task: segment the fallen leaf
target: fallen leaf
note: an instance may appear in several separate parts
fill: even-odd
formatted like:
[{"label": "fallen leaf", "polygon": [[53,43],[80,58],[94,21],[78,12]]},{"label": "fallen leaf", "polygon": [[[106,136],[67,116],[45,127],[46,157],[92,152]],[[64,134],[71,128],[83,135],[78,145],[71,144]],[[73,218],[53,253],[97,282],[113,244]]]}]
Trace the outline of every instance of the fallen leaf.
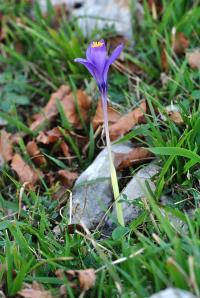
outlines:
[{"label": "fallen leaf", "polygon": [[168,113],[170,119],[175,123],[179,125],[183,124],[184,122],[180,113],[181,112],[175,111],[171,111],[170,113],[169,111],[169,115]]},{"label": "fallen leaf", "polygon": [[12,159],[11,168],[16,172],[19,177],[21,183],[23,184],[26,182],[27,182],[29,187],[32,188],[38,180],[38,176],[36,172],[25,162],[19,154],[15,154],[13,158]]},{"label": "fallen leaf", "polygon": [[8,134],[4,129],[0,131],[0,164],[1,166],[4,162],[8,162],[12,159],[13,155],[13,147],[12,136],[9,132]]},{"label": "fallen leaf", "polygon": [[40,131],[36,139],[38,143],[41,143],[46,145],[49,144],[49,140],[48,136],[45,132],[41,131],[41,133]]},{"label": "fallen leaf", "polygon": [[37,114],[37,117],[35,121],[31,124],[30,129],[33,130],[34,130],[41,126],[46,120],[51,121],[58,113],[56,105],[56,100],[58,100],[62,101],[65,96],[70,93],[70,89],[69,86],[62,85],[56,92],[52,94],[50,99],[46,106],[43,109],[41,113],[42,114]]},{"label": "fallen leaf", "polygon": [[122,136],[133,128],[136,124],[145,123],[145,119],[144,114],[147,110],[147,106],[145,101],[142,101],[139,107],[130,112],[126,115],[122,116],[118,121],[110,126],[109,125],[109,129],[110,137],[112,141],[117,139]]},{"label": "fallen leaf", "polygon": [[175,53],[178,55],[184,54],[186,50],[189,46],[189,41],[184,34],[185,33],[179,32],[176,35],[175,33],[175,37],[172,43],[172,47]]},{"label": "fallen leaf", "polygon": [[46,145],[53,143],[56,143],[59,139],[61,137],[61,133],[58,127],[54,127],[54,128],[48,131],[44,132],[42,131],[38,134],[37,139],[38,142]]},{"label": "fallen leaf", "polygon": [[[96,112],[92,122],[94,130],[96,130],[98,127],[104,123],[104,117],[103,113],[102,102],[100,98],[97,105],[97,107]],[[108,109],[108,118],[109,124],[111,124],[115,123],[120,119],[121,115],[121,114],[112,107],[109,104]]]},{"label": "fallen leaf", "polygon": [[47,120],[51,122],[54,118],[54,117],[58,115],[58,112],[56,104],[57,100],[59,100],[62,106],[66,116],[66,117],[71,125],[72,124],[75,128],[80,129],[82,128],[81,120],[80,119],[75,102],[76,102],[77,99],[77,105],[83,121],[87,122],[89,118],[89,116],[88,111],[90,107],[91,99],[84,91],[80,90],[78,90],[76,94],[76,99],[68,86],[63,85],[59,88],[57,92],[53,93],[48,103],[43,109],[41,114],[39,115],[37,114],[36,120],[31,124],[30,128],[33,130],[37,129],[39,127],[44,124]]},{"label": "fallen leaf", "polygon": [[26,134],[23,132],[19,132],[12,134],[12,140],[13,144],[19,144],[19,141],[23,138],[24,138]]},{"label": "fallen leaf", "polygon": [[67,187],[71,188],[73,186],[74,182],[78,177],[78,173],[76,172],[72,172],[65,170],[59,170],[58,173],[60,179],[63,185],[65,185]]},{"label": "fallen leaf", "polygon": [[[78,115],[76,107],[75,100],[73,93],[69,93],[71,94],[66,95],[61,102],[62,105],[66,116],[68,120],[75,128],[80,129],[82,128],[82,126],[79,115]],[[78,90],[76,95],[77,105],[78,105],[81,116],[84,122],[87,122],[89,119],[89,115],[88,111],[90,107],[91,102],[91,98],[83,91],[82,90]]]},{"label": "fallen leaf", "polygon": [[200,49],[197,50],[196,50],[193,52],[187,53],[186,57],[187,57],[188,62],[191,68],[195,69],[196,68],[200,69]]},{"label": "fallen leaf", "polygon": [[145,148],[140,147],[138,148],[133,148],[132,150],[127,153],[114,153],[114,163],[116,168],[120,170],[128,168],[134,165],[142,163],[148,160],[149,160],[152,155],[150,151]]},{"label": "fallen leaf", "polygon": [[44,288],[39,284],[35,282],[32,285],[26,284],[26,288],[22,289],[18,294],[20,297],[27,298],[53,298],[53,297],[49,291],[44,290]]},{"label": "fallen leaf", "polygon": [[71,156],[70,152],[69,151],[69,146],[65,143],[67,142],[62,141],[60,145],[60,149],[61,149],[65,157],[66,157],[70,158]]},{"label": "fallen leaf", "polygon": [[[64,279],[65,275],[67,277],[70,282],[78,278],[79,284],[80,289],[86,291],[93,287],[95,283],[96,278],[95,274],[95,270],[91,268],[92,269],[78,270],[67,270],[67,271],[60,269],[56,271],[56,276],[61,279]],[[72,288],[73,287],[77,287],[75,283],[71,283]]]},{"label": "fallen leaf", "polygon": [[164,72],[167,72],[169,68],[167,56],[166,47],[165,43],[163,42],[161,45],[161,62],[162,68]]},{"label": "fallen leaf", "polygon": [[85,270],[79,270],[78,272],[78,276],[80,284],[80,288],[83,290],[89,290],[95,283],[96,278],[95,274],[95,270],[93,269],[87,269]]},{"label": "fallen leaf", "polygon": [[37,144],[35,141],[29,141],[26,146],[27,151],[30,156],[31,157],[32,157],[33,162],[38,166],[46,165],[47,163],[46,159],[42,153],[41,153]]}]

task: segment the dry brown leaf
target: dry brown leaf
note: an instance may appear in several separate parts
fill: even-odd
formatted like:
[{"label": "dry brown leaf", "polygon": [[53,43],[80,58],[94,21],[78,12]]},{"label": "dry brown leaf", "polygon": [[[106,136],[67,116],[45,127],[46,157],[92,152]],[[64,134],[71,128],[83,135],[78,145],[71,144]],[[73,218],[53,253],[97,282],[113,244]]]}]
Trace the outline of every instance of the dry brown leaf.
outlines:
[{"label": "dry brown leaf", "polygon": [[183,124],[184,122],[181,115],[178,111],[172,111],[168,113],[170,119],[175,123],[179,125]]},{"label": "dry brown leaf", "polygon": [[33,187],[38,180],[38,176],[36,172],[25,162],[19,154],[15,154],[12,160],[11,167],[17,174],[19,177],[21,183],[23,184],[26,182],[27,182],[29,187]]},{"label": "dry brown leaf", "polygon": [[33,130],[34,130],[41,126],[45,121],[46,120],[51,121],[58,113],[56,105],[56,100],[58,100],[62,101],[65,96],[70,93],[70,89],[69,86],[62,85],[56,92],[52,94],[50,99],[46,106],[43,109],[41,114],[39,116],[37,113],[37,119],[31,124],[30,129]]},{"label": "dry brown leaf", "polygon": [[[62,103],[65,114],[68,120],[75,128],[80,129],[82,128],[81,122],[78,114],[76,110],[75,99],[73,93],[69,93],[71,94],[66,95],[61,102]],[[76,96],[77,102],[80,112],[81,116],[86,123],[89,119],[89,115],[88,111],[90,107],[91,102],[91,98],[83,91],[82,90],[78,90]]]},{"label": "dry brown leaf", "polygon": [[130,151],[127,153],[114,153],[114,163],[116,168],[120,170],[128,168],[133,165],[142,163],[148,160],[149,160],[152,155],[150,151],[145,148],[140,147],[138,148],[134,148]]},{"label": "dry brown leaf", "polygon": [[[57,270],[56,272],[56,276],[61,279],[62,279],[66,276],[67,277],[69,281],[74,282],[72,281],[78,278],[79,284],[80,289],[83,290],[87,291],[88,290],[94,286],[96,278],[95,274],[95,270],[92,268],[88,269],[82,270],[69,270],[65,271],[61,269]],[[72,287],[76,287],[76,284],[74,283],[71,284]]]},{"label": "dry brown leaf", "polygon": [[8,162],[12,159],[13,155],[13,147],[12,136],[9,132],[8,134],[4,129],[0,131],[0,165],[4,163],[4,162]]},{"label": "dry brown leaf", "polygon": [[43,154],[42,155],[37,144],[35,141],[29,141],[27,145],[26,146],[27,151],[30,156],[35,164],[38,166],[46,165],[47,163],[46,159]]},{"label": "dry brown leaf", "polygon": [[163,42],[161,46],[161,62],[162,68],[164,72],[167,72],[169,68],[167,56],[166,47],[165,43]]},{"label": "dry brown leaf", "polygon": [[63,185],[67,186],[68,187],[72,187],[75,181],[78,177],[78,173],[76,172],[72,172],[65,170],[60,170],[59,169],[58,174]]},{"label": "dry brown leaf", "polygon": [[196,68],[200,69],[200,49],[197,50],[193,52],[187,53],[186,57],[187,57],[188,62],[190,66],[190,67],[195,69]]},{"label": "dry brown leaf", "polygon": [[109,127],[110,136],[111,140],[115,140],[122,136],[129,131],[137,124],[144,123],[145,121],[144,112],[145,114],[147,110],[147,106],[145,101],[140,102],[140,106],[127,114],[123,116],[115,123]]},{"label": "dry brown leaf", "polygon": [[54,128],[48,131],[44,132],[42,131],[38,134],[37,139],[38,142],[46,145],[57,142],[61,136],[61,133],[58,127],[54,127]]},{"label": "dry brown leaf", "polygon": [[19,144],[19,141],[27,135],[23,132],[18,132],[13,134],[12,135],[12,140],[13,144]]},{"label": "dry brown leaf", "polygon": [[80,288],[83,290],[89,290],[95,283],[96,278],[95,274],[95,270],[93,269],[87,269],[85,270],[79,270],[78,272],[78,276],[80,284]]},{"label": "dry brown leaf", "polygon": [[46,133],[48,137],[48,142],[51,143],[56,143],[59,139],[61,137],[61,133],[58,127],[54,127],[54,128],[46,132]]},{"label": "dry brown leaf", "polygon": [[172,43],[172,47],[175,53],[178,55],[184,54],[186,50],[189,46],[189,41],[186,37],[182,32],[178,32],[175,36],[175,37]]},{"label": "dry brown leaf", "polygon": [[49,144],[49,140],[48,136],[45,132],[41,131],[41,133],[40,131],[36,139],[38,143],[41,143],[46,145]]},{"label": "dry brown leaf", "polygon": [[[54,118],[58,113],[58,111],[56,105],[56,101],[59,100],[63,107],[66,116],[68,120],[74,127],[78,129],[82,128],[81,122],[78,114],[76,108],[75,99],[73,94],[68,86],[63,85],[59,88],[57,92],[53,93],[48,103],[43,109],[41,114],[37,116],[35,121],[31,124],[30,128],[33,130],[37,129],[40,126],[47,120],[50,121],[54,119]],[[76,94],[77,104],[79,108],[80,113],[84,121],[88,121],[88,111],[90,107],[91,99],[84,91],[80,90],[78,90]]]},{"label": "dry brown leaf", "polygon": [[62,141],[60,145],[60,149],[62,150],[64,156],[70,158],[71,156],[70,152],[69,151],[69,146],[65,143],[67,142]]},{"label": "dry brown leaf", "polygon": [[[101,99],[99,99],[97,106],[96,112],[92,122],[94,130],[95,130],[101,125],[104,123],[104,118],[103,114],[102,103]],[[108,118],[109,124],[112,124],[117,122],[121,116],[121,114],[112,107],[110,106],[108,106]]]},{"label": "dry brown leaf", "polygon": [[49,291],[44,290],[44,288],[39,284],[35,282],[31,285],[27,284],[25,285],[26,287],[19,292],[18,295],[23,298],[53,298],[53,297]]}]

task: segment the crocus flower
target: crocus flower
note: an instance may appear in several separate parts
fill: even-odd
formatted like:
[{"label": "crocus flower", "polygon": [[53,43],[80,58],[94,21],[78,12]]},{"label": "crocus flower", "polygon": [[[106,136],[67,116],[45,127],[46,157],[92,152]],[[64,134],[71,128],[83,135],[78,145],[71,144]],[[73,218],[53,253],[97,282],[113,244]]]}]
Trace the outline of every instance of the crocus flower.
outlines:
[{"label": "crocus flower", "polygon": [[107,56],[107,52],[106,47],[104,40],[98,41],[93,41],[87,49],[86,54],[86,59],[79,58],[75,59],[75,62],[78,62],[84,65],[88,70],[96,81],[102,98],[102,102],[104,117],[104,123],[106,138],[109,160],[110,168],[111,180],[114,196],[116,203],[116,207],[118,222],[122,225],[124,225],[124,221],[123,217],[122,206],[119,200],[119,190],[116,172],[113,161],[110,142],[108,122],[107,103],[107,78],[110,65],[115,61],[123,49],[123,45],[119,45],[113,52],[110,57]]},{"label": "crocus flower", "polygon": [[102,92],[103,90],[107,89],[107,77],[110,65],[117,59],[121,52],[123,48],[123,45],[119,45],[113,52],[110,57],[107,56],[107,52],[106,47],[104,40],[99,40],[101,41],[93,41],[88,47],[86,53],[86,59],[79,58],[75,59],[75,62],[78,62],[84,65],[88,70],[94,78],[96,81],[100,91]]}]

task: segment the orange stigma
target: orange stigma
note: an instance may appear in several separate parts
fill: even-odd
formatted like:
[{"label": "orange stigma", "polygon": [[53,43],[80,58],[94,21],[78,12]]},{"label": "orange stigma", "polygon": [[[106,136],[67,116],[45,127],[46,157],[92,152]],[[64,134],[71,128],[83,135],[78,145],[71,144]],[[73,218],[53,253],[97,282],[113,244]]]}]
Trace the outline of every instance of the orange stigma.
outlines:
[{"label": "orange stigma", "polygon": [[102,47],[104,44],[103,42],[99,41],[93,41],[91,47],[92,45],[92,48]]}]

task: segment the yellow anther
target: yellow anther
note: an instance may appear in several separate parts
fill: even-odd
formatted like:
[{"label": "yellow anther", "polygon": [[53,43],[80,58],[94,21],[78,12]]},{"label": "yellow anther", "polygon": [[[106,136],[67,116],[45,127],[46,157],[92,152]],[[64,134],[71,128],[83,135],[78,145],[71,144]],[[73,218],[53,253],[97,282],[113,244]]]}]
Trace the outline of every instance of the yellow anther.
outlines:
[{"label": "yellow anther", "polygon": [[101,47],[105,44],[104,43],[100,41],[94,41],[91,46],[93,47],[91,48]]}]

